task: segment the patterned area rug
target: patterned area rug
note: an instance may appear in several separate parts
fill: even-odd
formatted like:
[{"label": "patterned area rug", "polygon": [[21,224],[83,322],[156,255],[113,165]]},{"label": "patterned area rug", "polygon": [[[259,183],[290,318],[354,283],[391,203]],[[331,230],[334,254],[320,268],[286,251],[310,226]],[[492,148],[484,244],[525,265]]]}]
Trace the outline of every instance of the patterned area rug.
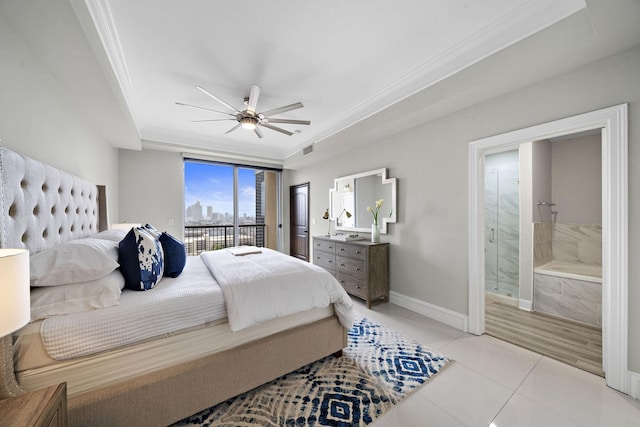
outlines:
[{"label": "patterned area rug", "polygon": [[179,422],[173,426],[332,426],[345,427],[369,425],[410,393],[422,385],[450,362],[447,358],[433,353],[417,342],[381,325],[362,317],[356,317],[356,322],[348,334],[349,345],[340,358],[330,356],[241,395],[203,411]]}]

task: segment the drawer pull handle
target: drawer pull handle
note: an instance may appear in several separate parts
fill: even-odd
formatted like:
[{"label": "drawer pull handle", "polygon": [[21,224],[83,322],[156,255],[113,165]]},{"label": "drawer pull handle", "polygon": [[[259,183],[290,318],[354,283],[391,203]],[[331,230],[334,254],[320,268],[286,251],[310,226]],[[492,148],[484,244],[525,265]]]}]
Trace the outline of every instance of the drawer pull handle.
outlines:
[{"label": "drawer pull handle", "polygon": [[346,265],[343,263],[341,263],[340,266],[343,267]]},{"label": "drawer pull handle", "polygon": [[356,288],[358,289],[361,287],[358,285],[356,285]]},{"label": "drawer pull handle", "polygon": [[344,252],[344,248],[340,248],[340,251],[343,252]]},{"label": "drawer pull handle", "polygon": [[356,271],[361,271],[361,269],[360,268],[356,268]]},{"label": "drawer pull handle", "polygon": [[331,260],[326,261],[330,263],[333,261]]},{"label": "drawer pull handle", "polygon": [[361,253],[358,249],[358,251],[356,251],[356,254],[360,254]]}]

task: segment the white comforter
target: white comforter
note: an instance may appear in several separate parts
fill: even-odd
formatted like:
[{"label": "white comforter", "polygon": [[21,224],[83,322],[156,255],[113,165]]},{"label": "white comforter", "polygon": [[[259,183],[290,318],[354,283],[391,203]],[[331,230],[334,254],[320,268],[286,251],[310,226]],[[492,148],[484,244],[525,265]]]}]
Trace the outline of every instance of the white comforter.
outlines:
[{"label": "white comforter", "polygon": [[231,330],[237,331],[264,321],[300,312],[318,307],[326,307],[333,302],[336,314],[344,327],[350,329],[353,323],[352,302],[343,288],[332,275],[322,268],[276,251],[261,247],[258,253],[242,253],[236,256],[232,251],[222,250],[201,253],[201,257],[221,287],[224,295]]}]

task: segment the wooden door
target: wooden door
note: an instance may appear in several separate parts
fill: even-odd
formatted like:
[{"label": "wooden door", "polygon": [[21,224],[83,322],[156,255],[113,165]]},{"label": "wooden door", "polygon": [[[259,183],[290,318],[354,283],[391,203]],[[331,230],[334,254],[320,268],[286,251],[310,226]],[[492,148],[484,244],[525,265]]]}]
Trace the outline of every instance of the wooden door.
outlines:
[{"label": "wooden door", "polygon": [[309,183],[306,183],[290,187],[290,255],[308,262],[309,258]]}]

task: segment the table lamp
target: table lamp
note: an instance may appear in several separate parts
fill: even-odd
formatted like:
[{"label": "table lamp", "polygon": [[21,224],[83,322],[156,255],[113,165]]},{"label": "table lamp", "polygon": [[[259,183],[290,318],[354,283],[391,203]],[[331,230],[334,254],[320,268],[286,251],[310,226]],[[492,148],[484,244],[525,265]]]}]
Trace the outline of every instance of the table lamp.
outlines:
[{"label": "table lamp", "polygon": [[30,319],[30,285],[29,252],[25,249],[0,249],[0,370],[0,399],[17,396],[25,391],[15,382],[13,366],[13,344],[11,334],[28,323]]}]

